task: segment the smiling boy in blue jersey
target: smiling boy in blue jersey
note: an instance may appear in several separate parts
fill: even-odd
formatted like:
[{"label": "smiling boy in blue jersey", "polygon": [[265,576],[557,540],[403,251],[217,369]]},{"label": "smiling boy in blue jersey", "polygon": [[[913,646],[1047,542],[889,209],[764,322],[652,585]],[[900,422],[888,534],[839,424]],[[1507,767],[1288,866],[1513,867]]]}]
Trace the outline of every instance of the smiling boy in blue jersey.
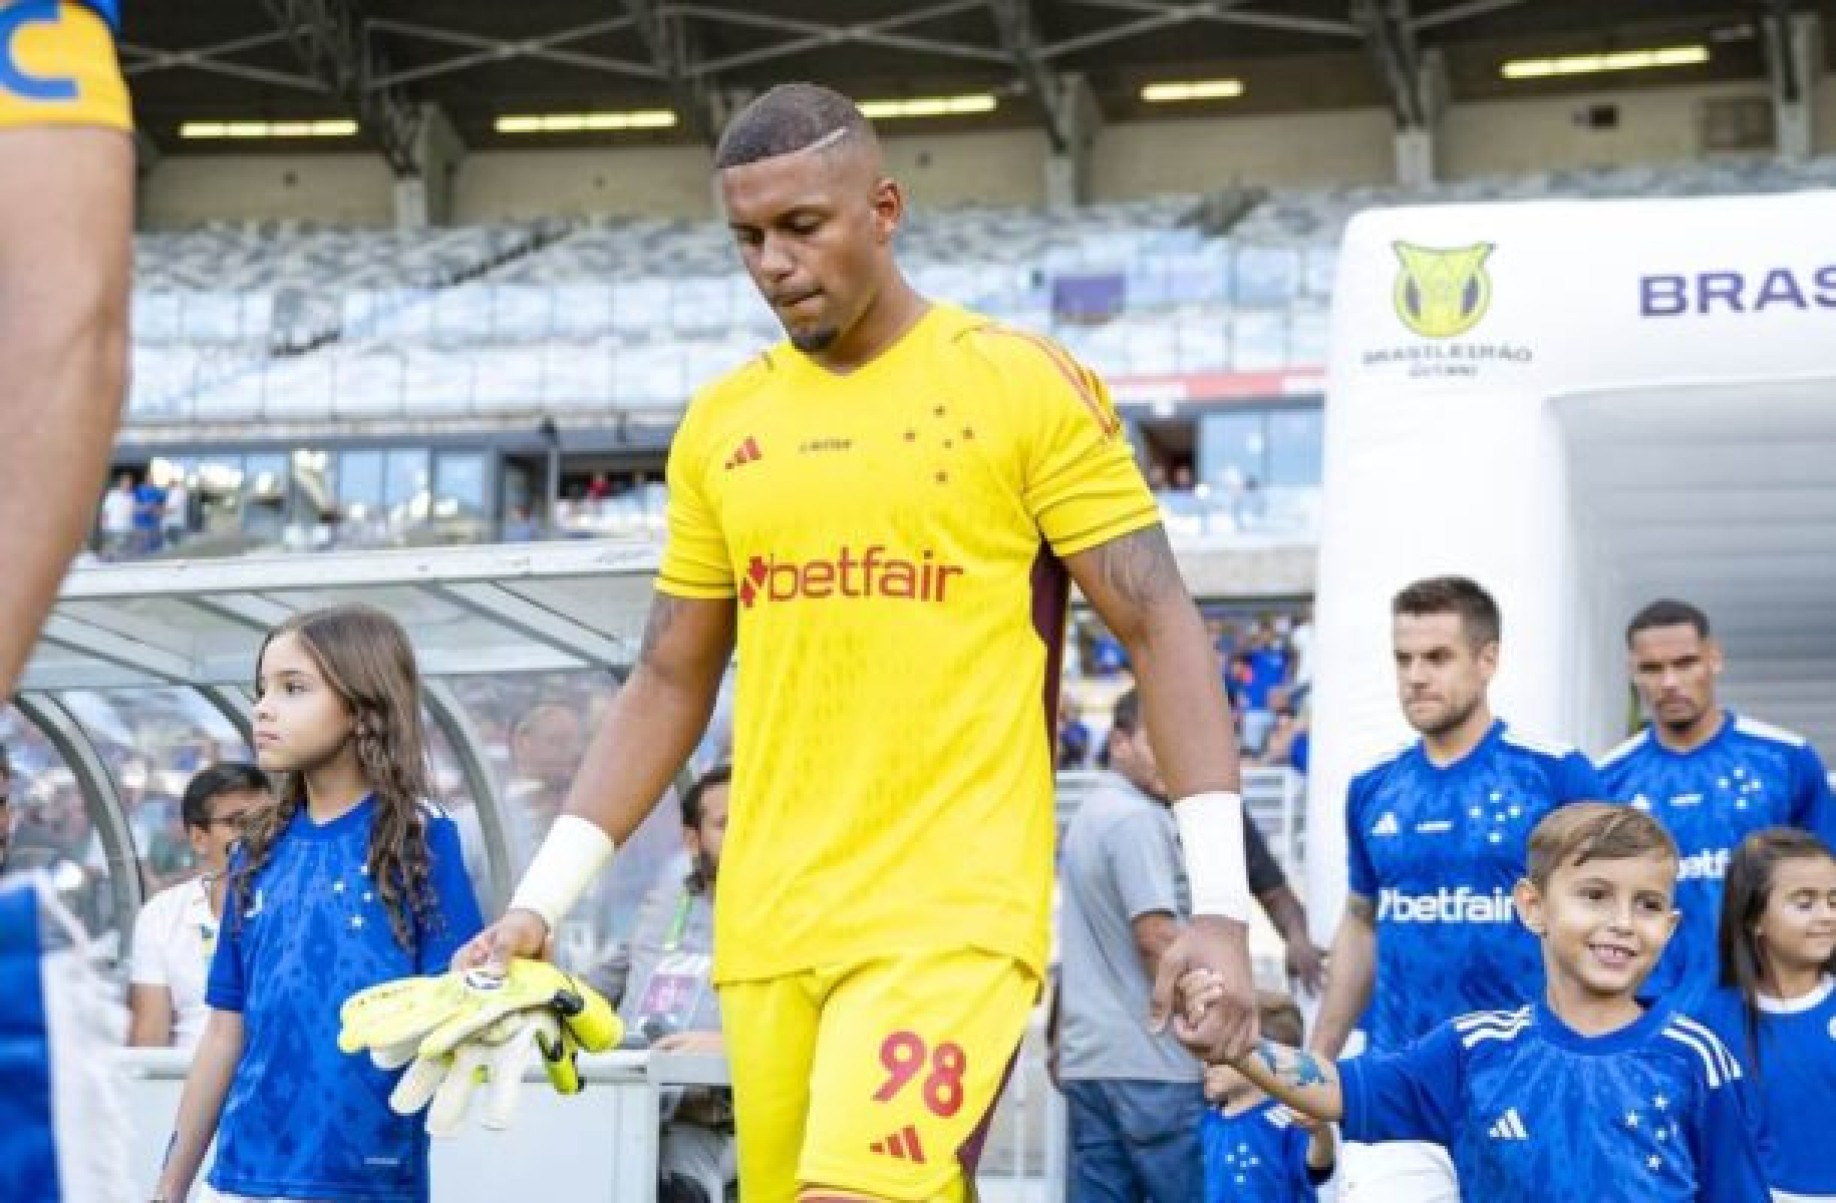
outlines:
[{"label": "smiling boy in blue jersey", "polygon": [[1702,610],[1681,600],[1663,599],[1645,606],[1629,621],[1626,635],[1631,679],[1650,718],[1648,725],[1602,758],[1599,767],[1609,797],[1647,810],[1665,824],[1681,848],[1681,868],[1677,899],[1682,918],[1678,935],[1645,987],[1648,997],[1670,997],[1684,1007],[1714,986],[1716,978],[1716,931],[1729,856],[1746,835],[1765,828],[1788,825],[1812,831],[1827,842],[1836,841],[1836,807],[1820,757],[1803,737],[1719,706],[1715,686],[1724,665],[1723,653]]},{"label": "smiling boy in blue jersey", "polygon": [[[1531,836],[1528,874],[1513,890],[1522,921],[1541,941],[1547,988],[1538,1002],[1514,1010],[1475,1012],[1444,1023],[1401,1052],[1372,1054],[1336,1063],[1266,1041],[1235,1065],[1263,1089],[1319,1121],[1340,1121],[1347,1139],[1366,1141],[1432,1141],[1449,1149],[1467,1198],[1493,1203],[1527,1203],[1547,1199],[1653,1203],[1766,1203],[1769,1196],[1760,1161],[1757,1114],[1750,1081],[1727,1046],[1708,1028],[1663,1003],[1646,1010],[1637,992],[1678,922],[1671,901],[1679,862],[1674,843],[1658,822],[1639,811],[1608,803],[1582,803],[1558,809]],[[1188,1008],[1203,1002],[1207,984],[1202,975],[1189,975]]]}]

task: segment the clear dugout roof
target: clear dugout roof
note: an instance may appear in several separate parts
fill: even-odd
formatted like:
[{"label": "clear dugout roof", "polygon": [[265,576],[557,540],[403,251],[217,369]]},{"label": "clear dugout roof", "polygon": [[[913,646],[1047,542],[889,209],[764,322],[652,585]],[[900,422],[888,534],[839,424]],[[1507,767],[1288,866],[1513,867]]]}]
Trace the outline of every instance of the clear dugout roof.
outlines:
[{"label": "clear dugout roof", "polygon": [[245,687],[252,683],[255,653],[267,631],[296,611],[362,601],[388,611],[409,629],[425,677],[600,668],[621,670],[635,659],[657,558],[654,544],[582,542],[145,563],[80,568],[69,576],[21,684],[24,693],[154,686]]}]

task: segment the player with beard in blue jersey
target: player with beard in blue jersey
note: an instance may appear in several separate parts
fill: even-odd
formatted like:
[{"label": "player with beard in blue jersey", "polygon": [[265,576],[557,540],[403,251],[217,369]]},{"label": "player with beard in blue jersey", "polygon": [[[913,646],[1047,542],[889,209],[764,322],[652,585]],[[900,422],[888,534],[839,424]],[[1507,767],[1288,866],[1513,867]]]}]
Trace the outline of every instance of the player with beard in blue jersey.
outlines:
[{"label": "player with beard in blue jersey", "polygon": [[1677,903],[1683,916],[1678,934],[1645,988],[1649,998],[1670,997],[1684,1007],[1713,987],[1717,978],[1716,933],[1725,876],[1731,853],[1749,833],[1776,826],[1794,826],[1814,832],[1827,842],[1836,840],[1836,811],[1823,763],[1805,738],[1719,706],[1715,686],[1725,660],[1703,611],[1685,602],[1663,598],[1639,610],[1627,627],[1631,679],[1651,720],[1646,727],[1603,757],[1598,765],[1610,798],[1647,810],[1667,826],[1682,851]]},{"label": "player with beard in blue jersey", "polygon": [[[1353,779],[1345,808],[1350,868],[1346,909],[1331,951],[1328,985],[1310,1047],[1326,1058],[1338,1057],[1361,1016],[1370,1051],[1393,1053],[1452,1017],[1474,1010],[1516,1007],[1539,995],[1543,981],[1535,942],[1515,919],[1509,893],[1523,872],[1527,834],[1548,812],[1568,802],[1604,797],[1597,775],[1580,753],[1525,736],[1492,715],[1486,694],[1500,654],[1501,620],[1497,603],[1481,586],[1463,577],[1418,580],[1393,598],[1393,645],[1399,698],[1406,720],[1422,737]],[[1341,1199],[1348,1203],[1457,1203],[1461,1190],[1445,1152],[1429,1145],[1347,1146],[1343,1156]]]},{"label": "player with beard in blue jersey", "polygon": [[1699,1017],[1739,1056],[1756,1085],[1763,1128],[1762,1155],[1775,1203],[1836,1203],[1836,1162],[1828,1154],[1828,1107],[1836,1097],[1836,854],[1813,834],[1790,828],[1774,828],[1747,837],[1736,850],[1729,866],[1720,928],[1721,986],[1698,1006]]},{"label": "player with beard in blue jersey", "polygon": [[[1332,1063],[1266,1040],[1234,1064],[1260,1087],[1318,1121],[1340,1121],[1346,1138],[1359,1141],[1432,1141],[1450,1150],[1466,1198],[1484,1203],[1538,1203],[1547,1199],[1635,1203],[1768,1203],[1751,1079],[1720,1037],[1664,1002],[1645,1009],[1637,994],[1678,922],[1672,899],[1679,861],[1675,844],[1660,824],[1644,813],[1617,804],[1585,803],[1559,809],[1540,822],[1530,838],[1527,875],[1513,890],[1523,923],[1539,938],[1547,987],[1530,1006],[1467,1014],[1442,1024],[1403,1050]],[[1202,970],[1182,978],[1181,1036],[1207,997],[1209,977]]]}]

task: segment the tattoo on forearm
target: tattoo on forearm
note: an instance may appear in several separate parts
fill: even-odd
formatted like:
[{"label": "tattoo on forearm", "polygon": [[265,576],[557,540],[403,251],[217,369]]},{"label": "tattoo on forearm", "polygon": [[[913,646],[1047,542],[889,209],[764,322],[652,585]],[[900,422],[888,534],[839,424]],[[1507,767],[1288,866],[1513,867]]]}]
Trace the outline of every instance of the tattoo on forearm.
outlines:
[{"label": "tattoo on forearm", "polygon": [[688,603],[660,592],[654,595],[647,619],[638,657],[640,662],[649,661],[670,628],[683,613]]},{"label": "tattoo on forearm", "polygon": [[1097,565],[1105,583],[1133,604],[1141,605],[1158,600],[1183,589],[1176,560],[1163,527],[1155,525],[1116,539],[1097,549]]},{"label": "tattoo on forearm", "polygon": [[1353,894],[1348,896],[1346,903],[1346,909],[1348,914],[1368,922],[1374,922],[1376,915],[1376,909],[1372,900],[1361,895]]},{"label": "tattoo on forearm", "polygon": [[1271,1075],[1296,1088],[1325,1085],[1328,1081],[1316,1058],[1309,1052],[1292,1049],[1263,1040],[1258,1043],[1257,1052]]}]

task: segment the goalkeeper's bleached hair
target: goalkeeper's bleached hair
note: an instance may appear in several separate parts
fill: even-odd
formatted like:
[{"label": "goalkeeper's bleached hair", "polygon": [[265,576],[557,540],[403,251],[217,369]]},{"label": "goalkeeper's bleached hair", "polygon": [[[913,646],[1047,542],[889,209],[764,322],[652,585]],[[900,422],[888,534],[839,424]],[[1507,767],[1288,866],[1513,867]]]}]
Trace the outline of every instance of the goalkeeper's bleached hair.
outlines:
[{"label": "goalkeeper's bleached hair", "polygon": [[[286,634],[296,635],[352,718],[358,764],[377,801],[366,865],[400,946],[413,952],[417,927],[436,922],[440,913],[433,891],[427,829],[430,786],[420,680],[411,644],[400,623],[381,610],[366,605],[340,605],[295,615],[274,629],[263,643],[256,667],[274,640]],[[248,902],[249,884],[271,856],[275,844],[306,799],[302,773],[279,774],[276,805],[259,812],[244,837],[246,855],[231,882],[238,903],[232,913],[239,916]]]}]

